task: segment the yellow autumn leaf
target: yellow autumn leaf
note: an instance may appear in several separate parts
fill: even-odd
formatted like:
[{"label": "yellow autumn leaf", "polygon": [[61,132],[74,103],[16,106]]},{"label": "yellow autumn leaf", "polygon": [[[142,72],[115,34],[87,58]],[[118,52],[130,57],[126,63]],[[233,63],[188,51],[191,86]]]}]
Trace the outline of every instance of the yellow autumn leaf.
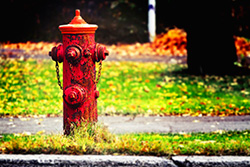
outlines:
[{"label": "yellow autumn leaf", "polygon": [[45,133],[45,130],[40,130],[42,131],[39,131],[35,134],[40,135],[41,135]]}]

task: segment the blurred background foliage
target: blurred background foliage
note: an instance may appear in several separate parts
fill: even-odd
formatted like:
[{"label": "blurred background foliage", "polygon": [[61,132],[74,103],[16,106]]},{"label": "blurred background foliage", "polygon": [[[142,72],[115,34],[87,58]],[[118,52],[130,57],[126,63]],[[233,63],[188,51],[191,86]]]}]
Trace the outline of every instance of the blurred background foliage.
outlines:
[{"label": "blurred background foliage", "polygon": [[[81,9],[81,15],[89,24],[97,24],[99,27],[96,33],[97,41],[105,44],[132,43],[138,42],[143,43],[148,41],[147,23],[148,1],[146,0],[52,0],[6,0],[1,4],[0,11],[0,15],[2,24],[1,29],[2,28],[0,42],[6,42],[43,41],[55,41],[57,42],[61,40],[61,35],[58,26],[64,24],[68,24],[74,16],[74,9]],[[193,11],[194,8],[200,8],[200,10],[207,8],[206,3],[209,0],[203,1],[205,5],[195,5],[196,2],[192,1],[176,0],[156,0],[157,26],[157,33],[159,34],[165,31],[166,27],[172,28],[174,27],[185,28],[189,22],[187,21],[188,13]],[[249,38],[250,31],[249,27],[250,13],[250,0],[232,0],[232,13],[233,29],[234,35],[243,36]],[[211,0],[208,2],[216,6],[223,7],[223,1],[217,1],[211,2]],[[208,15],[212,14],[213,10]],[[223,9],[221,13],[223,16]]]}]

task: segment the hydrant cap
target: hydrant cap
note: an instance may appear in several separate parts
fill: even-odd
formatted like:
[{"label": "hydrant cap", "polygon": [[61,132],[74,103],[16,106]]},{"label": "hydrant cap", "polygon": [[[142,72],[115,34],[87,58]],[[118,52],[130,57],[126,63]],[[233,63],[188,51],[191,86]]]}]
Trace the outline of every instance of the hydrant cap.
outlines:
[{"label": "hydrant cap", "polygon": [[65,25],[63,25],[59,26],[59,28],[62,34],[74,34],[91,33],[95,33],[95,32],[98,27],[97,25],[93,24],[89,24],[83,19],[82,18],[80,15],[80,11],[81,10],[77,9],[75,11],[75,16],[71,21],[69,24]]}]

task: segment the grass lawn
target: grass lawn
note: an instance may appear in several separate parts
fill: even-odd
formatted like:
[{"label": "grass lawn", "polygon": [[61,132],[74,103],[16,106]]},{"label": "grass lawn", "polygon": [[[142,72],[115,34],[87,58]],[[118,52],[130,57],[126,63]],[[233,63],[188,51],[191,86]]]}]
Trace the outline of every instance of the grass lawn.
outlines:
[{"label": "grass lawn", "polygon": [[96,125],[94,126],[84,126],[81,128],[76,129],[74,134],[69,136],[59,135],[44,135],[39,132],[35,135],[16,134],[4,135],[0,138],[0,153],[25,154],[39,154],[43,153],[48,154],[99,154],[104,155],[108,154],[115,155],[148,155],[161,156],[184,155],[250,155],[250,131],[248,130],[239,132],[235,131],[225,132],[221,131],[210,133],[171,134],[140,134],[114,135],[109,133],[105,128]]},{"label": "grass lawn", "polygon": [[[250,114],[250,76],[196,76],[177,72],[187,68],[186,65],[170,65],[162,63],[117,62],[103,62],[102,75],[100,81],[97,86],[100,92],[100,96],[98,100],[98,111],[100,115],[190,115],[194,116],[205,115],[218,115],[222,116],[235,115],[243,115]],[[58,88],[55,68],[55,63],[51,60],[30,60],[26,61],[10,60],[4,60],[0,59],[0,116],[16,116],[21,115],[25,116],[40,115],[62,115],[62,91]],[[62,64],[60,66],[62,70]]]}]

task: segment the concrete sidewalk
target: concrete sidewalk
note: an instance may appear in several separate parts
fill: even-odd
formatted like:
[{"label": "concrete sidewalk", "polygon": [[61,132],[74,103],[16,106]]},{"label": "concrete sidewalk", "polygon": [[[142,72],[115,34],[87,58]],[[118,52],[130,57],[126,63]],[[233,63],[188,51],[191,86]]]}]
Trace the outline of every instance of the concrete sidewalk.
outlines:
[{"label": "concrete sidewalk", "polygon": [[119,156],[103,155],[80,155],[76,156],[68,155],[0,155],[0,166],[12,167],[19,166],[31,167],[35,166],[39,167],[50,166],[56,167],[63,166],[77,166],[100,167],[120,167],[124,166],[137,167],[183,167],[250,167],[250,157],[244,156],[191,156],[175,156],[169,159],[163,157],[141,156]]},{"label": "concrete sidewalk", "polygon": [[[211,132],[219,130],[243,130],[250,129],[250,116],[249,115],[245,116],[240,116],[218,117],[160,117],[156,116],[144,117],[139,117],[109,116],[99,116],[99,122],[103,124],[108,127],[109,131],[116,134],[133,133],[161,133],[198,132]],[[45,117],[43,118],[0,118],[0,134],[11,133],[22,133],[24,132],[33,134],[43,130],[46,133],[63,133],[63,117]]]}]

